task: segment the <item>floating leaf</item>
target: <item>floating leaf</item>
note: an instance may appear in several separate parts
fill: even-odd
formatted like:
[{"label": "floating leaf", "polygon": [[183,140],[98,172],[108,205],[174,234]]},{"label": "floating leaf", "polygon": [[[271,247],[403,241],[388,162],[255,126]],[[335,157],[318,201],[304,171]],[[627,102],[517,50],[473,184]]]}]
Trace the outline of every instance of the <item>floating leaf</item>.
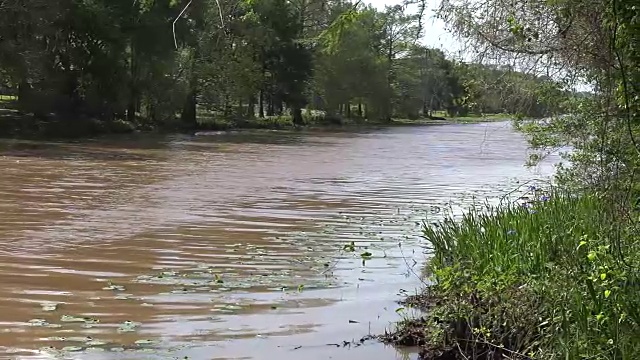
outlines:
[{"label": "floating leaf", "polygon": [[64,340],[62,341],[79,342],[86,342],[91,341],[94,339],[90,337],[70,337],[68,338],[63,338]]},{"label": "floating leaf", "polygon": [[[107,342],[99,340],[90,340],[92,341],[87,341],[86,344],[88,346],[103,346],[108,344]],[[98,348],[93,348],[96,349]]]},{"label": "floating leaf", "polygon": [[99,320],[93,318],[85,317],[81,317],[66,315],[62,315],[60,321],[70,323],[79,323],[94,324],[99,322]]},{"label": "floating leaf", "polygon": [[125,291],[125,287],[121,285],[117,285],[110,283],[108,283],[108,286],[102,288],[102,290],[113,291]]},{"label": "floating leaf", "polygon": [[[86,349],[86,351],[97,352],[104,352],[107,350],[101,347],[90,347]],[[99,345],[98,345],[96,346],[101,346]]]},{"label": "floating leaf", "polygon": [[42,305],[41,303],[42,310],[48,312],[56,311],[58,306],[58,304],[54,303],[43,303]]},{"label": "floating leaf", "polygon": [[343,250],[349,252],[355,252],[356,248],[355,247],[355,243],[352,241],[350,244],[344,245]]},{"label": "floating leaf", "polygon": [[145,339],[141,339],[143,340],[139,340],[135,341],[135,344],[141,346],[151,345],[155,344],[155,341],[153,340]]},{"label": "floating leaf", "polygon": [[119,333],[132,332],[136,331],[136,329],[142,324],[135,322],[130,321],[126,321],[120,325],[117,330]]},{"label": "floating leaf", "polygon": [[48,323],[46,320],[42,319],[32,319],[28,321],[28,323],[30,326],[39,327],[43,327],[48,325]]},{"label": "floating leaf", "polygon": [[372,258],[372,253],[368,252],[363,252],[360,256],[364,259],[366,259],[367,260]]},{"label": "floating leaf", "polygon": [[63,348],[60,350],[67,352],[73,352],[82,351],[83,349],[82,347],[76,346],[68,346]]}]

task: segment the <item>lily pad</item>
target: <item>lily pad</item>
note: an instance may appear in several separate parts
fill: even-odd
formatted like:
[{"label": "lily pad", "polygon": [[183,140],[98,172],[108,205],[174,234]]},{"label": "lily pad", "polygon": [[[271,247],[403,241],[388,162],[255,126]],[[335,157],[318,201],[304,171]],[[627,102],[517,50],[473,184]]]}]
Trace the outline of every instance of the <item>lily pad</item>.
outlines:
[{"label": "lily pad", "polygon": [[76,342],[81,342],[85,343],[88,342],[93,341],[93,338],[89,337],[70,337],[65,339],[67,340],[65,341]]},{"label": "lily pad", "polygon": [[28,321],[28,323],[30,326],[39,327],[44,327],[50,324],[45,320],[43,319],[32,319]]},{"label": "lily pad", "polygon": [[62,315],[60,321],[70,323],[80,323],[91,324],[95,324],[99,322],[99,320],[92,318],[86,317],[82,317],[66,315]]},{"label": "lily pad", "polygon": [[54,347],[52,346],[48,346],[46,347],[42,347],[38,350],[41,352],[46,353],[55,353],[59,351]]},{"label": "lily pad", "polygon": [[182,289],[178,289],[174,290],[171,291],[172,294],[181,294],[194,293],[195,291],[191,289],[183,288]]},{"label": "lily pad", "polygon": [[121,285],[118,285],[110,283],[109,282],[108,286],[102,288],[102,290],[111,291],[125,291],[125,287]]},{"label": "lily pad", "polygon": [[132,332],[136,331],[136,330],[141,324],[136,322],[130,321],[126,321],[120,325],[117,330],[119,333]]},{"label": "lily pad", "polygon": [[42,303],[41,306],[42,310],[48,312],[56,311],[58,306],[58,304],[56,303]]},{"label": "lily pad", "polygon": [[83,349],[82,347],[76,346],[68,346],[61,349],[61,350],[65,352],[73,352],[82,351]]},{"label": "lily pad", "polygon": [[136,340],[135,343],[136,345],[143,346],[152,345],[156,343],[154,340],[146,339]]},{"label": "lily pad", "polygon": [[[86,342],[86,345],[89,346],[103,346],[109,344],[105,341],[97,340],[93,340]],[[93,348],[91,349],[95,349],[97,348]]]}]

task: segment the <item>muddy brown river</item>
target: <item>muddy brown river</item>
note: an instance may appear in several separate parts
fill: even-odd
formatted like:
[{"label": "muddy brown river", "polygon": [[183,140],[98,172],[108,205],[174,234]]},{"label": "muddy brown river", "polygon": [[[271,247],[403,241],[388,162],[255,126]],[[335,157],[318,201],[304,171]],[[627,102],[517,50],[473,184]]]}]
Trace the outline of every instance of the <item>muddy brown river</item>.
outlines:
[{"label": "muddy brown river", "polygon": [[528,151],[524,140],[505,123],[408,127],[360,131],[208,133],[196,136],[134,137],[69,143],[0,141],[0,359],[408,359],[417,357],[408,350],[396,349],[371,341],[343,344],[382,331],[410,312],[396,304],[404,293],[414,293],[421,283],[417,276],[429,252],[429,244],[420,237],[421,221],[437,221],[445,207],[456,211],[486,197],[495,198],[526,180],[546,177],[554,170],[549,162],[531,170],[523,166]]}]

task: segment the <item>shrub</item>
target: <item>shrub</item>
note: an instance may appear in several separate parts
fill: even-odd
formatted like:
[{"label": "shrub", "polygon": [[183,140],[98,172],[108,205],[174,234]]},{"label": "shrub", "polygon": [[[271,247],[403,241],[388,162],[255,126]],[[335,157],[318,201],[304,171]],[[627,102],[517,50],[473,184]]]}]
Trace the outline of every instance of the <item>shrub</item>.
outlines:
[{"label": "shrub", "polygon": [[450,348],[456,348],[472,359],[493,359],[498,355],[516,358],[557,359],[636,359],[640,352],[640,235],[635,231],[639,214],[615,207],[610,199],[593,194],[573,195],[558,192],[523,205],[511,205],[504,207],[487,207],[486,211],[470,211],[459,222],[450,217],[437,224],[424,228],[424,235],[434,246],[434,255],[427,267],[435,285],[428,291],[440,300],[429,314],[430,326],[437,325],[438,331],[431,331],[431,344],[439,342]]}]

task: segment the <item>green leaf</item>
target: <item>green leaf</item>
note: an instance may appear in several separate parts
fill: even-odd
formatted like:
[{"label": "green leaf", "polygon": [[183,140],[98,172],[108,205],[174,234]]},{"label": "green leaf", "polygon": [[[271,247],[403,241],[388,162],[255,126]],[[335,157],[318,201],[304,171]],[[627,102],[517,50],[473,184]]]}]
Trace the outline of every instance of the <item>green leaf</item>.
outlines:
[{"label": "green leaf", "polygon": [[363,252],[360,256],[364,259],[371,259],[372,257],[372,253],[368,252]]},{"label": "green leaf", "polygon": [[607,298],[611,295],[611,291],[609,290],[605,290],[604,293],[605,298]]},{"label": "green leaf", "polygon": [[595,260],[597,256],[595,252],[594,251],[590,251],[587,256],[587,257],[589,260],[590,261],[595,261]]}]

